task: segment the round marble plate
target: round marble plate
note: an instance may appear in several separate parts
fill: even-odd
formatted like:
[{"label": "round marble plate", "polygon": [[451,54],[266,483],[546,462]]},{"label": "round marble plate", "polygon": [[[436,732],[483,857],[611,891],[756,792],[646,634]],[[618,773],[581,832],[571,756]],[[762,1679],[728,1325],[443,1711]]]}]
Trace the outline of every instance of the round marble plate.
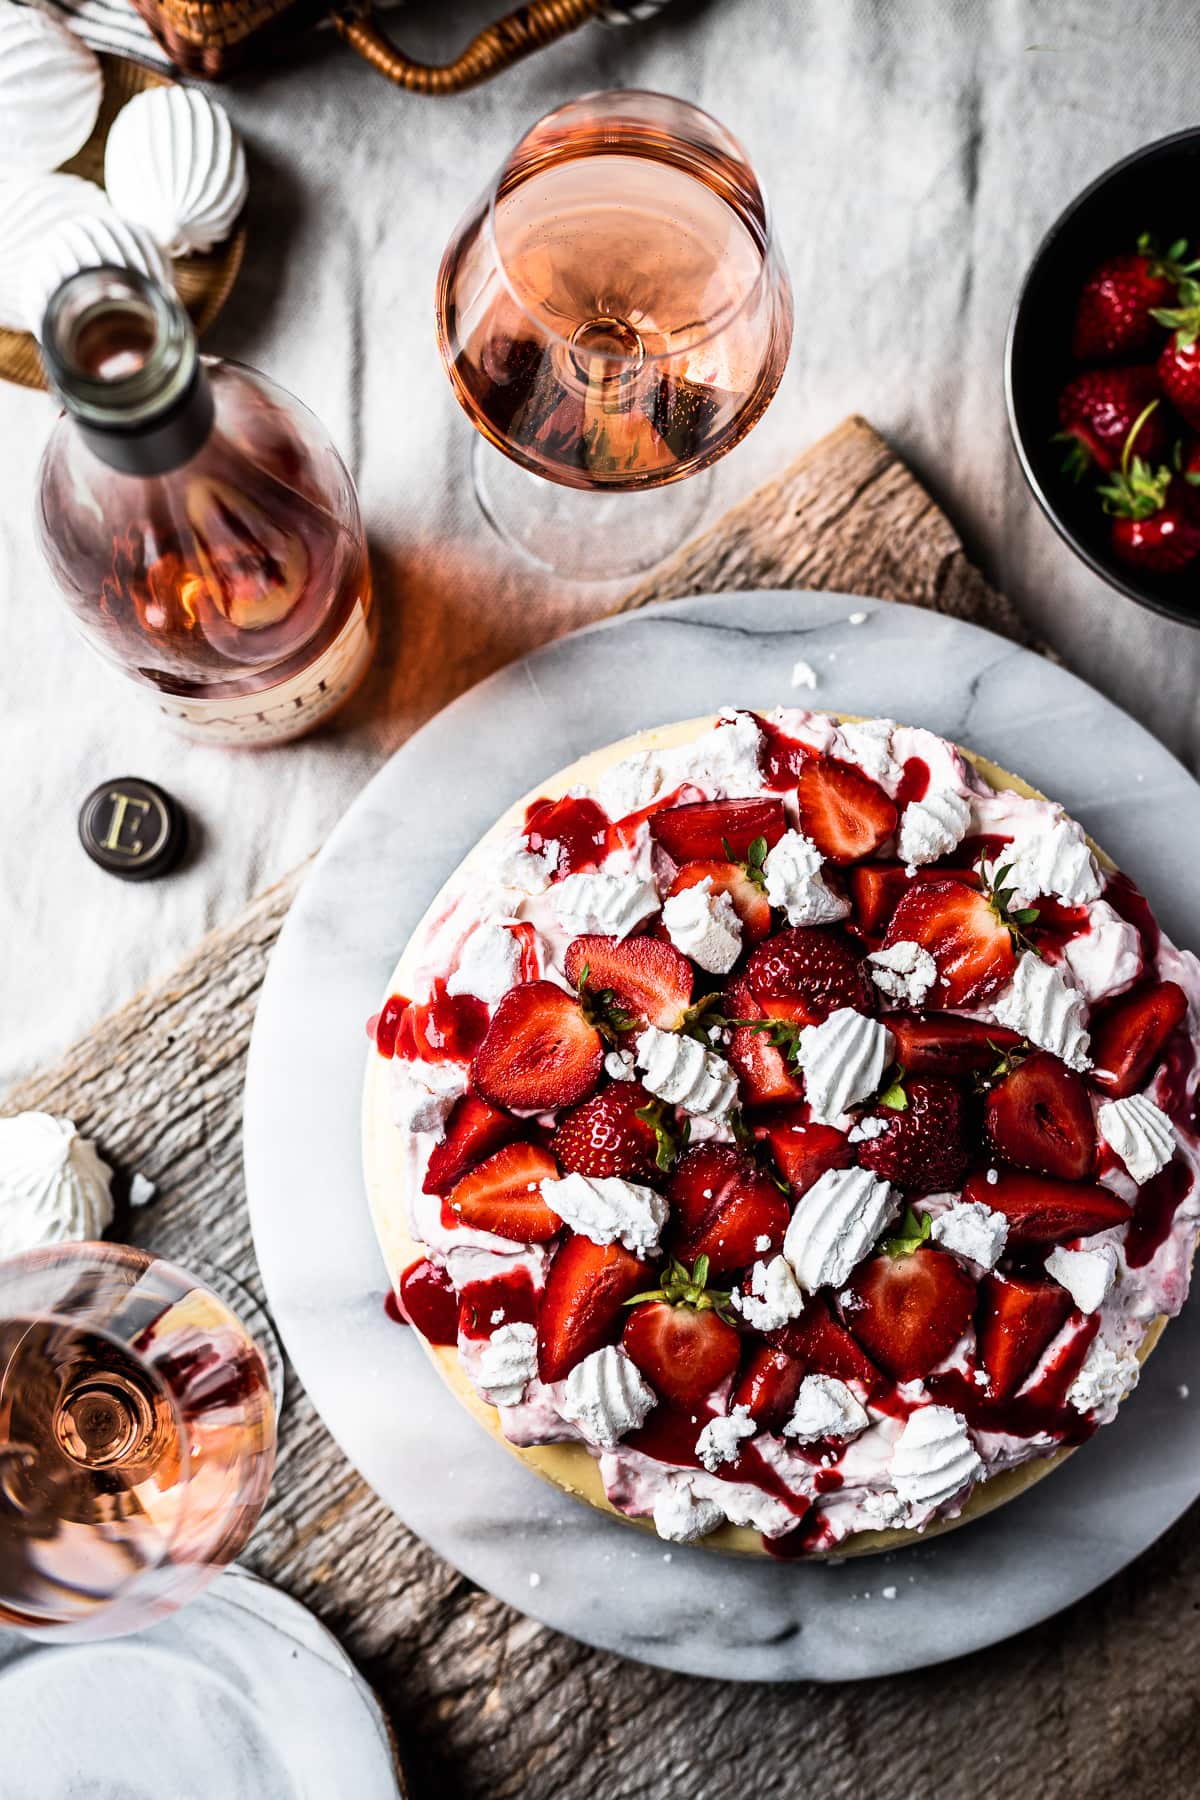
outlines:
[{"label": "round marble plate", "polygon": [[0,1715],[4,1720],[0,1793],[51,1800],[160,1800],[327,1800],[331,1794],[353,1794],[356,1800],[403,1800],[387,1725],[374,1695],[331,1635],[300,1603],[236,1566],[181,1612],[143,1632],[112,1641],[60,1646],[32,1642],[13,1632],[0,1632]]},{"label": "round marble plate", "polygon": [[[763,592],[670,602],[566,637],[492,677],[426,725],[374,778],[330,838],[285,923],[263,989],[251,1047],[245,1111],[245,1164],[256,1248],[275,1320],[315,1404],[351,1460],[407,1525],[482,1587],[564,1633],[660,1666],[729,1679],[841,1679],[895,1672],[970,1652],[1029,1626],[1086,1594],[1150,1544],[1200,1492],[1200,1396],[1185,1398],[1200,1349],[1200,1306],[1172,1324],[1121,1418],[1029,1495],[965,1530],[868,1562],[821,1567],[668,1547],[553,1490],[489,1439],[448,1394],[417,1343],[382,1310],[387,1282],[361,1186],[358,1119],[367,1021],[428,898],[511,800],[588,750],[649,725],[736,705],[810,704],[921,723],[989,756],[1059,799],[1147,889],[1167,930],[1185,945],[1200,943],[1192,867],[1200,825],[1200,787],[1143,728],[1061,668],[975,627],[921,610],[832,595]],[[790,688],[793,665],[803,657],[819,675],[815,694]]]}]

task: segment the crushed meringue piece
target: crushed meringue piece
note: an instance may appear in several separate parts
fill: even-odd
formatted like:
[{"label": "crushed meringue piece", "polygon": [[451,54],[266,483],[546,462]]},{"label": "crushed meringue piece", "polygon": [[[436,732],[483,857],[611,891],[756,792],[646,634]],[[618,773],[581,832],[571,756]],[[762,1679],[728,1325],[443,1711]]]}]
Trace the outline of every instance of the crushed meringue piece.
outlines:
[{"label": "crushed meringue piece", "polygon": [[714,1473],[723,1463],[736,1461],[740,1453],[742,1443],[756,1435],[758,1427],[746,1406],[735,1406],[730,1413],[716,1416],[709,1420],[698,1435],[695,1447],[698,1458],[709,1473]]},{"label": "crushed meringue piece", "polygon": [[895,1446],[892,1468],[893,1483],[901,1500],[915,1508],[934,1510],[952,1501],[973,1483],[984,1466],[962,1415],[945,1405],[924,1405],[911,1414]]},{"label": "crushed meringue piece", "polygon": [[601,1246],[616,1241],[633,1253],[643,1255],[656,1250],[669,1210],[666,1199],[653,1189],[618,1177],[589,1177],[574,1171],[561,1178],[545,1178],[539,1183],[542,1196],[550,1208],[574,1231]]},{"label": "crushed meringue piece", "polygon": [[894,1040],[890,1031],[879,1021],[846,1006],[833,1011],[821,1024],[804,1027],[798,1036],[797,1061],[804,1074],[806,1095],[813,1121],[832,1125],[851,1107],[876,1092],[892,1056]]},{"label": "crushed meringue piece", "polygon": [[1089,1035],[1083,1021],[1083,997],[1065,981],[1059,967],[1045,961],[1032,950],[1021,955],[1012,980],[989,1001],[995,1022],[1015,1030],[1039,1047],[1048,1050],[1078,1072],[1090,1068]]},{"label": "crushed meringue piece", "polygon": [[577,1425],[588,1442],[602,1449],[614,1449],[623,1437],[640,1426],[657,1402],[657,1397],[628,1353],[621,1346],[606,1345],[586,1357],[569,1372],[560,1409],[564,1417]]},{"label": "crushed meringue piece", "polygon": [[876,1241],[898,1206],[890,1184],[864,1168],[826,1170],[797,1202],[785,1236],[783,1254],[800,1288],[812,1293],[824,1286],[840,1287]]},{"label": "crushed meringue piece", "polygon": [[868,1427],[870,1420],[866,1410],[845,1382],[835,1377],[812,1373],[802,1379],[790,1419],[783,1427],[783,1435],[802,1443],[811,1443],[825,1438],[848,1439],[857,1435]]},{"label": "crushed meringue piece", "polygon": [[738,1096],[737,1080],[727,1060],[704,1048],[696,1039],[651,1026],[638,1037],[636,1050],[638,1066],[643,1070],[643,1084],[655,1096],[704,1118],[724,1119],[733,1108]]},{"label": "crushed meringue piece", "polygon": [[1119,1260],[1115,1247],[1107,1242],[1090,1248],[1068,1249],[1058,1245],[1044,1260],[1046,1271],[1068,1292],[1078,1310],[1088,1315],[1098,1310],[1113,1287],[1118,1276]]},{"label": "crushed meringue piece", "polygon": [[979,1202],[956,1201],[947,1210],[932,1221],[931,1238],[946,1250],[987,1270],[994,1268],[1006,1245],[1009,1226],[1007,1216]]},{"label": "crushed meringue piece", "polygon": [[731,1303],[751,1328],[763,1332],[778,1329],[800,1315],[806,1302],[805,1294],[798,1284],[790,1264],[780,1254],[768,1262],[760,1260],[751,1268],[747,1288],[732,1291]]},{"label": "crushed meringue piece", "polygon": [[1130,1176],[1139,1187],[1150,1181],[1173,1157],[1176,1145],[1175,1129],[1169,1117],[1143,1093],[1129,1097],[1105,1102],[1098,1107],[1097,1122],[1100,1135],[1124,1165]]},{"label": "crushed meringue piece", "polygon": [[712,877],[706,876],[700,882],[669,896],[662,907],[662,921],[673,946],[707,973],[724,974],[731,970],[742,949],[742,923],[727,893],[713,891]]},{"label": "crushed meringue piece", "polygon": [[459,952],[457,963],[446,981],[446,992],[451,995],[471,995],[493,1007],[519,979],[522,965],[521,946],[515,933],[505,925],[485,922],[476,927],[465,940]]},{"label": "crushed meringue piece", "polygon": [[850,911],[849,902],[831,890],[822,872],[824,859],[813,843],[801,832],[788,829],[770,850],[763,864],[768,901],[786,913],[789,923],[794,926],[810,926],[831,923],[846,917]]},{"label": "crushed meringue piece", "polygon": [[881,993],[903,1006],[914,1009],[921,1007],[937,979],[938,972],[935,960],[923,947],[910,940],[902,940],[889,947],[869,954],[867,958],[872,980]]}]

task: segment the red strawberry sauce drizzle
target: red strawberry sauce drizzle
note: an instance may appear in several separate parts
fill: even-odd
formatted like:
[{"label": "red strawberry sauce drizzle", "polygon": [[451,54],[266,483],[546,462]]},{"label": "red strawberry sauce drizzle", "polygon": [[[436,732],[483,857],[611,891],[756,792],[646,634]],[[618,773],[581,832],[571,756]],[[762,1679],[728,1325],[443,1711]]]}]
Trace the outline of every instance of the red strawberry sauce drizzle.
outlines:
[{"label": "red strawberry sauce drizzle", "polygon": [[764,780],[771,789],[784,790],[794,787],[803,763],[819,755],[814,747],[790,736],[766,719],[755,715],[764,737],[760,753],[760,766]]},{"label": "red strawberry sauce drizzle", "polygon": [[[537,1323],[539,1295],[525,1266],[518,1265],[506,1274],[480,1281],[466,1283],[461,1291],[458,1324],[463,1336],[473,1339],[487,1339],[504,1324]],[[503,1312],[503,1318],[492,1323],[493,1312]]]},{"label": "red strawberry sauce drizzle", "polygon": [[537,934],[533,925],[526,922],[511,923],[506,927],[518,940],[521,955],[520,978],[522,982],[539,980],[540,970],[537,949]]},{"label": "red strawberry sauce drizzle", "polygon": [[531,849],[537,852],[551,841],[561,846],[558,876],[582,870],[595,869],[607,853],[609,821],[603,809],[591,798],[567,796],[556,802],[543,798],[535,799],[526,810],[525,835]]},{"label": "red strawberry sauce drizzle", "polygon": [[902,767],[901,778],[895,797],[896,806],[902,811],[909,803],[923,799],[928,791],[930,780],[930,771],[927,763],[921,758],[913,756],[907,759]]},{"label": "red strawberry sauce drizzle", "polygon": [[[623,1440],[623,1446],[670,1465],[695,1468],[702,1467],[695,1449],[696,1439],[707,1420],[716,1414],[710,1410],[694,1414],[660,1405],[649,1416],[644,1425]],[[715,1472],[720,1479],[751,1484],[779,1500],[798,1518],[807,1517],[811,1503],[805,1498],[792,1493],[751,1443],[744,1443],[736,1460],[720,1464]]]},{"label": "red strawberry sauce drizzle", "polygon": [[[486,1004],[470,994],[448,995],[443,980],[434,981],[429,1001],[423,1003],[409,1002],[404,1004],[392,1036],[392,1051],[380,1048],[383,1055],[397,1054],[404,1060],[468,1062],[486,1033],[489,1021],[489,1012]],[[390,999],[380,1017],[380,1025],[392,1006]],[[378,1027],[375,1041],[379,1044]]]},{"label": "red strawberry sauce drizzle", "polygon": [[1193,1173],[1188,1163],[1179,1154],[1140,1189],[1126,1236],[1125,1249],[1126,1261],[1131,1269],[1143,1267],[1150,1261],[1170,1233],[1174,1217],[1193,1187]]},{"label": "red strawberry sauce drizzle", "polygon": [[971,1428],[983,1432],[1004,1433],[1026,1438],[1041,1432],[1054,1435],[1067,1445],[1078,1445],[1094,1434],[1095,1421],[1072,1406],[1067,1396],[1099,1328],[1099,1316],[1072,1316],[1079,1321],[1077,1329],[1034,1385],[1003,1401],[994,1401],[974,1382],[971,1371],[949,1370],[927,1377],[925,1384],[934,1400],[961,1413]]},{"label": "red strawberry sauce drizzle", "polygon": [[1160,941],[1160,931],[1156,920],[1145,898],[1129,878],[1120,871],[1108,875],[1103,897],[1119,915],[1138,930],[1141,941],[1144,960],[1149,967],[1157,957]]},{"label": "red strawberry sauce drizzle", "polygon": [[446,1270],[426,1258],[420,1258],[406,1268],[400,1279],[398,1292],[389,1288],[384,1304],[387,1315],[398,1323],[410,1325],[434,1344],[456,1345],[458,1334],[459,1302]]},{"label": "red strawberry sauce drizzle", "polygon": [[394,1056],[397,1036],[403,1014],[410,1003],[404,996],[394,995],[388,998],[381,1012],[368,1021],[367,1030],[368,1036],[373,1038],[380,1055],[389,1059]]}]

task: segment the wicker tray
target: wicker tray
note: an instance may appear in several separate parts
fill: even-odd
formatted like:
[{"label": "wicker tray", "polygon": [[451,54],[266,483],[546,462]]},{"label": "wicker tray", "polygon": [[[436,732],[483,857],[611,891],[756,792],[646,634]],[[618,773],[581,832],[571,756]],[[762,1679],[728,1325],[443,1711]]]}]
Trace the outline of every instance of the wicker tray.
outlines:
[{"label": "wicker tray", "polygon": [[[236,279],[245,249],[246,227],[240,222],[227,240],[212,251],[175,260],[173,267],[177,289],[200,335],[204,333],[222,310]],[[79,153],[64,166],[64,170],[103,184],[104,149],[110,127],[121,108],[140,91],[169,84],[163,76],[118,56],[100,55],[105,87],[95,130]],[[29,333],[0,328],[0,378],[31,388],[46,387],[36,339]]]}]

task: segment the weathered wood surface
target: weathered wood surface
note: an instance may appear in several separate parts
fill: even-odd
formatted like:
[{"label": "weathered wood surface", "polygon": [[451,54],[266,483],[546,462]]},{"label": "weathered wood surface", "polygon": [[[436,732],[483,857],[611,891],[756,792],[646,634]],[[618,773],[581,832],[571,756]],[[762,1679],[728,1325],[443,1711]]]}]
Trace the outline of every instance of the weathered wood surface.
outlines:
[{"label": "weathered wood surface", "polygon": [[[1136,1788],[1163,1800],[1194,1795],[1200,1782],[1200,1673],[1195,1655],[1200,1584],[1194,1513],[1104,1592],[1015,1641],[947,1667],[864,1685],[732,1686],[648,1671],[549,1633],[477,1590],[412,1537],[366,1488],[335,1447],[290,1370],[276,1482],[246,1562],[308,1604],[339,1636],[383,1698],[402,1746],[414,1800],[690,1800],[731,1791],[764,1800],[972,1800],[995,1793],[1033,1800],[1116,1800]],[[263,1298],[251,1245],[240,1163],[241,1093],[249,1028],[266,961],[301,872],[261,896],[235,924],[208,937],[167,982],[143,994],[84,1038],[56,1069],[12,1089],[0,1111],[42,1106],[74,1117],[121,1171],[141,1170],[159,1185],[159,1201],[116,1227],[183,1263],[200,1256],[223,1266]],[[635,592],[630,605],[706,588],[805,585],[855,589],[940,608],[1021,635],[1015,615],[970,566],[948,522],[869,427],[851,420]]]}]

